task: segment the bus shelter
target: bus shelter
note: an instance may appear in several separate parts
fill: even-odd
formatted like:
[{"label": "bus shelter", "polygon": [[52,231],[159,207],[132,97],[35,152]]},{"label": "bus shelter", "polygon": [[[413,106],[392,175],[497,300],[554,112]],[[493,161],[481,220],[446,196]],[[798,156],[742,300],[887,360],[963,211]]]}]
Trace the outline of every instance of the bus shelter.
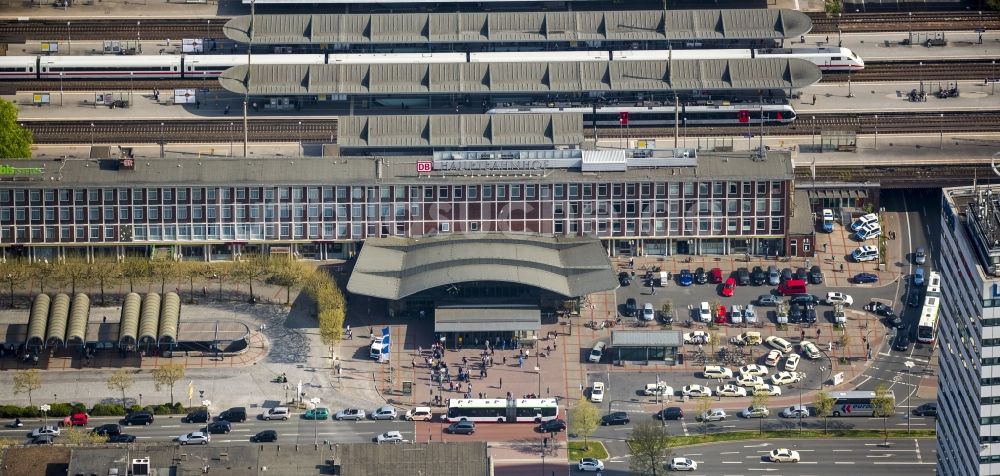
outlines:
[{"label": "bus shelter", "polygon": [[635,331],[617,331],[612,331],[611,344],[611,354],[616,362],[634,361],[643,362],[665,362],[671,364],[677,364],[678,350],[682,343],[681,333],[677,331],[653,331],[649,330]]}]

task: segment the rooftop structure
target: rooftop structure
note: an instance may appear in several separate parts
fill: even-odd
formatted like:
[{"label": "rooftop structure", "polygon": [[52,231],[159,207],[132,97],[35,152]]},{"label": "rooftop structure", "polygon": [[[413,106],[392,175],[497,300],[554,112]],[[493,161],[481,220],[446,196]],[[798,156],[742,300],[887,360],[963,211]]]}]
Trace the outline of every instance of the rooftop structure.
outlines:
[{"label": "rooftop structure", "polygon": [[561,93],[584,94],[600,92],[642,91],[648,93],[671,91],[790,90],[812,85],[821,79],[821,72],[815,64],[803,59],[757,59],[629,61],[489,63],[300,65],[242,65],[229,68],[218,78],[222,87],[234,93],[256,96],[385,95],[413,95],[446,94],[454,95],[520,93]]},{"label": "rooftop structure", "polygon": [[[253,20],[253,44],[304,45],[346,44],[351,45],[447,43],[498,43],[571,41],[590,42],[596,46],[604,41],[758,40],[799,37],[812,29],[812,20],[803,13],[787,9],[733,9],[735,10],[625,11],[520,12],[464,12],[448,13],[256,15]],[[224,26],[224,33],[231,40],[243,43],[249,43],[250,15],[231,18]]]},{"label": "rooftop structure", "polygon": [[357,147],[372,148],[483,147],[579,146],[583,141],[582,114],[511,115],[432,115],[352,116],[340,118],[338,122],[338,144],[345,148]]},{"label": "rooftop structure", "polygon": [[[985,273],[994,277],[1000,277],[1000,189],[989,187],[980,188],[950,189],[949,197],[956,207],[965,217],[964,223],[969,231],[969,235],[976,256]],[[955,217],[947,217],[954,222]]]}]

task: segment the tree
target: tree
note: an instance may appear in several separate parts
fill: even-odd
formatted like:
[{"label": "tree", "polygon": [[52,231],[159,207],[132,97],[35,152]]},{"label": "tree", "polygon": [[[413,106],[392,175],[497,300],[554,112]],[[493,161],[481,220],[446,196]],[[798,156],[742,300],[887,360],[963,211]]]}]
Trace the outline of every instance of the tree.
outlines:
[{"label": "tree", "polygon": [[666,298],[661,307],[661,312],[666,322],[672,322],[673,308],[673,302],[671,298]]},{"label": "tree", "polygon": [[151,373],[156,390],[160,391],[163,386],[170,386],[170,404],[173,405],[174,401],[174,387],[177,382],[185,377],[185,365],[170,363],[153,370]]},{"label": "tree", "polygon": [[160,259],[149,262],[149,272],[150,276],[160,281],[161,285],[160,293],[165,294],[166,281],[179,275],[180,269],[180,264],[172,259]]},{"label": "tree", "polygon": [[1000,0],[987,0],[986,4],[992,9],[995,10],[1000,10]]},{"label": "tree", "polygon": [[39,286],[39,292],[44,293],[46,284],[55,276],[56,270],[47,260],[43,260],[39,261],[36,261],[30,266],[29,271],[31,275],[31,278],[38,282]]},{"label": "tree", "polygon": [[14,375],[14,394],[27,393],[29,400],[29,405],[33,405],[32,400],[32,392],[41,388],[42,384],[40,372],[36,369],[17,371]]},{"label": "tree", "polygon": [[[751,401],[751,407],[756,408],[767,408],[769,401],[769,396],[766,392],[761,392],[753,395]],[[762,427],[764,418],[759,418],[759,434],[762,434]]]},{"label": "tree", "polygon": [[60,440],[70,444],[99,444],[106,443],[109,438],[105,435],[99,435],[85,429],[72,426],[62,429],[60,436]]},{"label": "tree", "polygon": [[233,266],[229,263],[209,263],[205,271],[205,277],[218,280],[219,290],[218,299],[221,301],[223,297],[223,281],[231,277],[232,276]]},{"label": "tree", "polygon": [[885,444],[888,444],[888,439],[887,418],[895,414],[895,406],[896,402],[887,385],[883,384],[876,385],[875,392],[875,396],[872,400],[873,414],[874,417],[883,419],[883,427],[885,438]]},{"label": "tree", "polygon": [[194,303],[194,285],[193,283],[195,279],[204,277],[208,275],[208,266],[204,263],[190,261],[180,263],[179,275],[189,279],[189,303]]},{"label": "tree", "polygon": [[814,402],[815,411],[817,416],[824,418],[824,433],[828,432],[828,417],[832,414],[836,400],[836,399],[824,391],[817,393]]},{"label": "tree", "polygon": [[343,325],[346,314],[346,303],[340,290],[329,274],[322,270],[316,268],[306,278],[303,285],[303,292],[315,302],[316,312],[319,327],[320,337],[324,344],[331,346],[339,342],[343,335]]},{"label": "tree", "polygon": [[69,283],[71,287],[71,291],[70,296],[75,296],[77,283],[90,281],[93,276],[91,274],[91,269],[85,261],[75,259],[71,259],[59,265],[56,269],[60,281]]},{"label": "tree", "polygon": [[707,411],[711,409],[712,402],[711,398],[707,395],[703,395],[697,399],[697,414],[696,418],[700,418],[702,422],[703,430],[703,434],[707,434],[707,420],[702,417]]},{"label": "tree", "polygon": [[651,474],[655,476],[669,456],[671,438],[665,427],[658,425],[651,421],[644,421],[636,424],[630,437],[627,441],[632,457],[629,462],[630,469],[637,474]]},{"label": "tree", "polygon": [[127,408],[125,392],[134,385],[134,379],[130,371],[123,369],[119,369],[112,373],[112,374],[107,381],[107,386],[109,390],[119,390],[122,394],[122,403],[123,409]]},{"label": "tree", "polygon": [[569,410],[569,424],[572,432],[584,437],[586,444],[590,435],[595,432],[600,422],[600,413],[598,408],[591,402],[583,396],[581,396],[574,407]]},{"label": "tree", "polygon": [[33,136],[30,130],[26,129],[17,122],[17,110],[12,102],[0,99],[0,158],[7,159],[19,158],[26,159],[31,158],[31,147],[33,140]]},{"label": "tree", "polygon": [[103,307],[106,303],[105,294],[105,289],[106,285],[116,282],[122,273],[122,269],[117,261],[105,258],[99,258],[89,263],[90,272],[93,277],[99,283],[101,299],[100,303]]},{"label": "tree", "polygon": [[847,358],[847,350],[852,340],[849,334],[844,330],[838,338],[838,345],[841,350],[841,358],[842,362],[846,362]]},{"label": "tree", "polygon": [[0,278],[9,286],[10,300],[10,308],[14,308],[15,302],[14,293],[15,285],[21,285],[31,274],[29,268],[21,262],[16,260],[11,260],[7,262],[0,263]]},{"label": "tree", "polygon": [[286,305],[290,303],[290,292],[292,288],[301,286],[310,272],[310,268],[301,262],[290,259],[285,259],[281,260],[273,260],[271,263],[271,274],[269,278],[269,283],[286,288]]},{"label": "tree", "polygon": [[250,295],[250,302],[256,302],[253,289],[253,284],[254,280],[260,280],[269,274],[270,270],[268,259],[261,255],[255,254],[236,263],[232,270],[233,276],[240,281],[247,282]]},{"label": "tree", "polygon": [[123,277],[128,280],[130,292],[134,292],[135,281],[146,279],[150,276],[150,264],[149,260],[142,258],[127,258],[121,262],[120,268]]}]

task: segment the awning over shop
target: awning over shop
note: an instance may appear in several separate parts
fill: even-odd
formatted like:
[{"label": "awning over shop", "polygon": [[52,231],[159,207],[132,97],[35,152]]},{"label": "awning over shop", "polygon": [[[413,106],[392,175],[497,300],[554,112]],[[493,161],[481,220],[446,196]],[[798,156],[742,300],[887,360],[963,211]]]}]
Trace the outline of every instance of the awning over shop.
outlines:
[{"label": "awning over shop", "polygon": [[441,333],[448,332],[503,332],[538,331],[541,327],[541,313],[538,307],[440,307],[435,310],[435,332]]}]

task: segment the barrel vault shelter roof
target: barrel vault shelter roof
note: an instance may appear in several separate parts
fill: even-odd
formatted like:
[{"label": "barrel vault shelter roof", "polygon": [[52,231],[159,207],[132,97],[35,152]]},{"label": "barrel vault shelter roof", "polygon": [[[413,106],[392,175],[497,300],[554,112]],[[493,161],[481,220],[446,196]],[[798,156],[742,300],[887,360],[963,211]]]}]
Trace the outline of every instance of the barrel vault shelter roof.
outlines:
[{"label": "barrel vault shelter roof", "polygon": [[707,91],[797,89],[814,84],[822,78],[818,65],[799,59],[759,58],[753,59],[650,61],[470,63],[424,64],[249,65],[234,66],[224,71],[219,80],[222,87],[234,93],[256,96],[328,95],[332,94],[363,95],[540,93],[576,93],[624,91],[640,91],[651,92],[697,90]]},{"label": "barrel vault shelter roof", "polygon": [[390,237],[367,240],[358,258],[347,287],[353,293],[393,300],[397,300],[434,287],[457,283],[479,281],[512,282],[544,289],[569,297],[576,297],[616,288],[617,280],[606,253],[599,240],[593,237],[551,237],[528,235],[483,233],[448,235],[426,238],[410,238]]},{"label": "barrel vault shelter roof", "polygon": [[[735,9],[731,10],[624,11],[516,12],[398,13],[255,15],[253,29],[253,44],[389,44],[578,41],[737,40],[760,40],[798,37],[812,30],[812,20],[803,13],[787,9]],[[231,18],[224,26],[224,34],[231,40],[242,43],[249,43],[250,15]]]},{"label": "barrel vault shelter roof", "polygon": [[583,142],[582,114],[506,114],[502,115],[412,115],[358,116],[340,117],[338,124],[338,143],[343,147],[402,147],[535,146],[578,145]]}]

